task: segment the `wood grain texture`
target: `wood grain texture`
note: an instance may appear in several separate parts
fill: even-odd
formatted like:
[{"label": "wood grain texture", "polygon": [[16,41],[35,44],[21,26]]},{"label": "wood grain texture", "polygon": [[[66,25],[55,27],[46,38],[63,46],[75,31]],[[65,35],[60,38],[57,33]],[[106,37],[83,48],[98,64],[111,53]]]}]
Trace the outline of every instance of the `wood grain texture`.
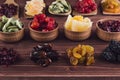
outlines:
[{"label": "wood grain texture", "polygon": [[[52,15],[46,12],[47,15],[53,17],[57,20],[57,22],[59,25],[59,32],[60,30],[59,37],[55,40],[50,42],[55,45],[54,46],[53,48],[57,50],[59,50],[60,54],[59,54],[60,56],[59,61],[55,63],[53,63],[49,66],[45,68],[42,67],[33,63],[29,58],[29,54],[33,47],[40,43],[35,41],[30,38],[28,28],[28,24],[31,20],[26,19],[25,20],[23,10],[24,12],[24,7],[26,0],[15,0],[15,2],[19,4],[20,8],[20,17],[23,22],[25,26],[25,34],[24,38],[20,41],[16,43],[5,43],[0,41],[0,46],[12,47],[13,48],[18,51],[19,54],[21,54],[22,60],[22,61],[14,65],[12,65],[8,67],[4,66],[0,66],[0,80],[51,80],[55,79],[59,80],[63,79],[64,80],[120,80],[120,64],[115,64],[109,63],[101,59],[100,56],[105,47],[108,45],[108,42],[103,41],[98,38],[95,31],[96,27],[95,25],[97,20],[104,18],[116,18],[120,19],[120,17],[118,16],[110,16],[102,15],[102,13],[100,9],[100,4],[99,4],[101,0],[96,0],[96,1],[98,5],[98,14],[95,16],[89,16],[94,23],[93,26],[92,31],[92,35],[87,40],[76,42],[69,40],[66,37],[65,39],[63,28],[64,23],[67,17],[55,16]],[[78,44],[87,44],[91,45],[95,47],[95,55],[96,63],[90,66],[78,65],[80,66],[71,66],[69,63],[68,59],[67,59],[64,51],[68,48],[76,45]],[[67,0],[72,6],[75,4],[76,0]],[[45,2],[47,3],[47,7],[53,0],[45,0]],[[4,1],[5,0],[0,0],[0,3],[3,3]]]}]

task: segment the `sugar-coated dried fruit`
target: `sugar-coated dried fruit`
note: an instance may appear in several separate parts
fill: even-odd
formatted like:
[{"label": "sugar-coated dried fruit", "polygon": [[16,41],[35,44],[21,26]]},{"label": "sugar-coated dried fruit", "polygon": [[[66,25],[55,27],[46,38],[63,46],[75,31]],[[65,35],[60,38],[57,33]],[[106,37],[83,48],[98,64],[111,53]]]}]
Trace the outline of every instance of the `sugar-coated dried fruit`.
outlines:
[{"label": "sugar-coated dried fruit", "polygon": [[97,6],[95,2],[93,1],[95,0],[79,0],[76,2],[75,9],[76,11],[80,13],[89,13],[96,10],[97,8]]},{"label": "sugar-coated dried fruit", "polygon": [[70,58],[70,63],[73,65],[77,65],[78,63],[82,64],[83,63],[86,65],[90,65],[94,63],[95,63],[94,56],[94,48],[92,46],[88,45],[78,45],[78,46],[71,48],[70,48],[66,50],[69,60]]},{"label": "sugar-coated dried fruit", "polygon": [[30,54],[30,57],[32,61],[36,63],[41,65],[41,66],[45,67],[49,65],[51,65],[49,64],[58,60],[58,55],[57,51],[56,51],[52,49],[52,45],[49,43],[45,43],[43,44],[38,45],[34,47],[33,46],[33,50]]},{"label": "sugar-coated dried fruit", "polygon": [[56,23],[54,18],[50,17],[48,17],[44,14],[38,14],[37,16],[36,14],[30,26],[31,28],[37,31],[40,31],[45,32],[53,30],[57,27],[57,23]]}]

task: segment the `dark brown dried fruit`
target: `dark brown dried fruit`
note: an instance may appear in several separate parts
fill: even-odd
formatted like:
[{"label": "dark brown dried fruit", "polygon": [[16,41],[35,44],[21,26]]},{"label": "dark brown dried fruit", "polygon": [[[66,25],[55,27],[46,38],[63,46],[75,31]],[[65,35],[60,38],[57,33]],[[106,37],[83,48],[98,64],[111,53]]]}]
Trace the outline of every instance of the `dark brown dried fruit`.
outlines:
[{"label": "dark brown dried fruit", "polygon": [[18,7],[13,4],[8,4],[10,5],[6,4],[2,4],[0,7],[0,16],[3,16],[4,15],[8,17],[11,17],[17,14],[17,9]]},{"label": "dark brown dried fruit", "polygon": [[6,66],[13,64],[19,60],[19,56],[16,52],[16,51],[11,48],[10,49],[4,48],[0,48],[0,65],[8,65]]}]

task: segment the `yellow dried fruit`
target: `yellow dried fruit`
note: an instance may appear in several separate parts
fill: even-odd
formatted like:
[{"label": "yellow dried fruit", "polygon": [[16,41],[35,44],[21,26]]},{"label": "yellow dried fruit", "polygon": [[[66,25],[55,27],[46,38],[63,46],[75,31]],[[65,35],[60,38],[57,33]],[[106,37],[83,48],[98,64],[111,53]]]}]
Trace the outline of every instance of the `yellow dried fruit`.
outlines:
[{"label": "yellow dried fruit", "polygon": [[81,57],[79,60],[79,63],[84,63],[85,61],[85,57]]},{"label": "yellow dried fruit", "polygon": [[86,46],[84,45],[82,45],[81,50],[82,48],[81,52],[82,50],[81,55],[84,56],[86,55]]},{"label": "yellow dried fruit", "polygon": [[94,52],[94,48],[92,46],[88,45],[86,45],[86,52],[89,53],[93,54]]},{"label": "yellow dried fruit", "polygon": [[66,50],[67,54],[69,58],[72,56],[73,56],[72,53],[72,48],[70,48]]},{"label": "yellow dried fruit", "polygon": [[74,49],[73,47],[73,56],[78,59],[80,59],[82,57],[81,54],[81,49],[79,47],[75,47]]},{"label": "yellow dried fruit", "polygon": [[91,65],[91,64],[95,63],[94,56],[94,48],[92,46],[88,45],[79,45],[73,48],[70,48],[66,50],[68,57],[69,59],[70,57],[70,63],[73,65],[77,65],[79,63],[83,63],[87,65]]},{"label": "yellow dried fruit", "polygon": [[70,63],[75,66],[76,65],[78,64],[78,59],[74,57],[70,57]]},{"label": "yellow dried fruit", "polygon": [[94,56],[90,57],[89,56],[86,62],[86,65],[90,65],[94,63],[95,63]]}]

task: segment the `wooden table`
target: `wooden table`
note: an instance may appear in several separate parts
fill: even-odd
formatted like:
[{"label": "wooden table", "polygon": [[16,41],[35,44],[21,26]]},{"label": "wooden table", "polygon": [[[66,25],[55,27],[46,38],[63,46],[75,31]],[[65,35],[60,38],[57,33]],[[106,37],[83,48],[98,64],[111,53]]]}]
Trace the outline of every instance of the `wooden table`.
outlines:
[{"label": "wooden table", "polygon": [[[100,55],[102,51],[108,44],[108,42],[103,41],[99,39],[96,35],[95,28],[95,24],[97,20],[104,18],[112,17],[115,18],[120,18],[119,16],[108,16],[102,15],[101,10],[100,12],[99,4],[101,0],[96,0],[96,1],[98,4],[98,15],[94,16],[89,16],[94,23],[93,26],[92,34],[90,38],[86,40],[77,42],[71,41],[65,38],[63,31],[63,25],[66,19],[66,17],[54,16],[47,13],[50,16],[54,17],[57,21],[59,25],[60,29],[59,37],[55,40],[50,43],[53,43],[54,45],[54,49],[61,51],[62,51],[59,61],[55,63],[53,63],[49,66],[45,68],[42,67],[38,65],[35,65],[29,58],[29,54],[33,47],[40,43],[33,40],[30,38],[27,25],[30,20],[25,19],[23,15],[23,11],[25,3],[25,0],[16,0],[16,1],[20,6],[21,7],[20,12],[20,17],[23,22],[24,22],[26,29],[25,37],[20,42],[14,43],[8,43],[0,42],[0,46],[12,47],[13,48],[17,50],[21,55],[23,59],[21,62],[15,65],[12,65],[8,67],[4,66],[0,66],[0,80],[52,80],[54,79],[59,80],[63,79],[64,80],[94,80],[92,79],[98,80],[102,80],[100,79],[107,80],[119,80],[120,78],[120,66],[119,64],[115,64],[109,63],[100,59]],[[63,52],[65,49],[74,46],[78,44],[87,44],[91,45],[95,47],[95,56],[96,62],[94,65],[88,66],[78,65],[80,66],[71,66],[68,61],[67,61]],[[45,2],[47,3],[47,7],[53,0],[45,0]],[[76,0],[67,0],[73,5],[74,5]],[[3,1],[4,0],[0,0],[1,4]]]}]

